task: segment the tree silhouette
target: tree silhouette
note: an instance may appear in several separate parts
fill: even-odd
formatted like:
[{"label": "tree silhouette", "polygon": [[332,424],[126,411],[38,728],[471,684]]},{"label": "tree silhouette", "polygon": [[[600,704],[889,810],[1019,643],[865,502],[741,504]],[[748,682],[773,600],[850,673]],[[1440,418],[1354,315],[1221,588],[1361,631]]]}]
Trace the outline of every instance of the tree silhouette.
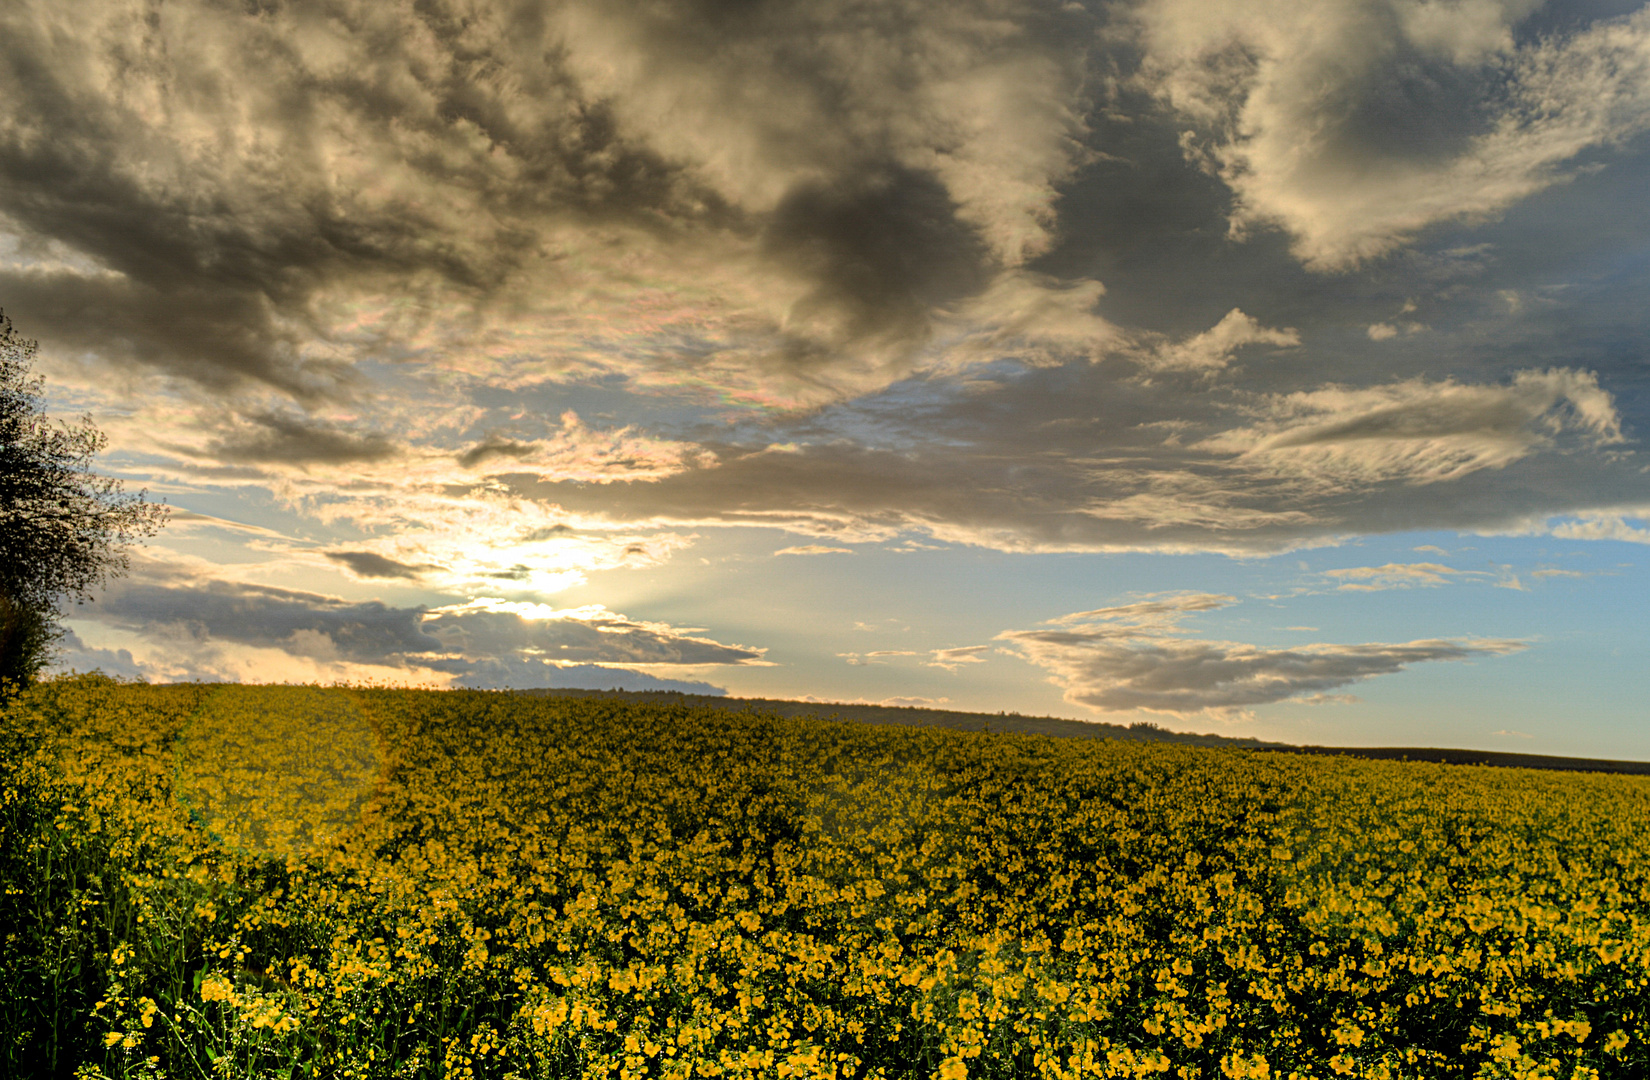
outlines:
[{"label": "tree silhouette", "polygon": [[126,546],[138,538],[153,535],[166,519],[167,507],[123,492],[121,481],[92,473],[91,462],[107,441],[87,416],[71,426],[48,418],[41,407],[43,380],[29,372],[37,344],[17,336],[9,318],[0,310],[0,685],[27,684],[37,678],[62,634],[60,606],[67,601],[85,602],[96,584],[129,568]]}]

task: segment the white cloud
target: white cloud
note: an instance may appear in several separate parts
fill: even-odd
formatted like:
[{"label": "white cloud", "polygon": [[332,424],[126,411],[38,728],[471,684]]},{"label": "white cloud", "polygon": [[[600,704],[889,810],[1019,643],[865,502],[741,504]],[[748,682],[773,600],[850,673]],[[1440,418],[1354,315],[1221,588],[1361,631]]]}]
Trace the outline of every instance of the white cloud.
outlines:
[{"label": "white cloud", "polygon": [[1515,373],[1510,384],[1498,386],[1418,379],[1359,389],[1334,387],[1266,398],[1260,408],[1266,419],[1250,427],[1231,430],[1204,442],[1208,448],[1240,453],[1263,467],[1337,483],[1367,483],[1394,480],[1423,485],[1457,479],[1482,469],[1501,468],[1553,444],[1556,436],[1572,431],[1593,447],[1624,442],[1613,400],[1591,373],[1556,368]]},{"label": "white cloud", "polygon": [[813,544],[808,545],[793,546],[780,549],[774,552],[775,555],[801,555],[805,556],[843,553],[844,554],[853,554],[853,549]]},{"label": "white cloud", "polygon": [[1292,234],[1294,253],[1311,269],[1334,272],[1386,253],[1437,221],[1482,220],[1574,174],[1566,165],[1588,148],[1614,146],[1650,128],[1650,10],[1595,24],[1570,35],[1515,46],[1512,29],[1538,5],[1538,0],[1472,0],[1456,4],[1414,0],[1298,0],[1257,6],[1232,0],[1152,0],[1137,9],[1146,56],[1141,81],[1201,129],[1187,140],[1188,154],[1222,177],[1236,195],[1233,230],[1274,223]]},{"label": "white cloud", "polygon": [[1650,544],[1650,516],[1650,510],[1635,509],[1630,511],[1613,513],[1608,512],[1586,513],[1551,522],[1545,531],[1558,538],[1581,540],[1611,540],[1635,543]]},{"label": "white cloud", "polygon": [[980,645],[931,650],[931,660],[927,662],[927,666],[936,667],[955,672],[960,665],[983,663],[986,659],[983,654],[990,652],[994,646],[988,645]]},{"label": "white cloud", "polygon": [[1382,341],[1395,337],[1399,332],[1397,328],[1389,323],[1374,323],[1367,328],[1367,336],[1374,341]]},{"label": "white cloud", "polygon": [[1326,570],[1324,575],[1340,582],[1338,589],[1349,591],[1374,591],[1388,589],[1449,584],[1451,577],[1463,572],[1438,563],[1424,563],[1402,564],[1390,563],[1377,567],[1355,567]]},{"label": "white cloud", "polygon": [[1243,718],[1256,706],[1286,701],[1328,703],[1326,692],[1376,676],[1395,673],[1415,663],[1501,655],[1524,649],[1523,642],[1500,640],[1418,640],[1405,643],[1317,644],[1277,649],[1233,642],[1192,640],[1179,632],[1176,623],[1190,614],[1225,606],[1231,598],[1206,594],[1190,594],[1163,601],[1149,601],[1051,619],[1049,629],[1006,631],[998,636],[1030,662],[1052,672],[1051,680],[1065,689],[1065,700],[1102,712],[1148,711],[1184,717],[1199,713],[1218,718]]},{"label": "white cloud", "polygon": [[1299,346],[1300,340],[1298,332],[1292,328],[1276,329],[1265,327],[1239,309],[1233,307],[1213,328],[1175,343],[1166,343],[1139,358],[1142,364],[1152,370],[1214,371],[1226,367],[1237,349],[1247,346],[1263,344],[1281,348]]},{"label": "white cloud", "polygon": [[911,650],[875,650],[864,653],[851,652],[835,654],[851,666],[862,666],[882,663],[886,657],[906,657],[920,655],[916,652]]}]

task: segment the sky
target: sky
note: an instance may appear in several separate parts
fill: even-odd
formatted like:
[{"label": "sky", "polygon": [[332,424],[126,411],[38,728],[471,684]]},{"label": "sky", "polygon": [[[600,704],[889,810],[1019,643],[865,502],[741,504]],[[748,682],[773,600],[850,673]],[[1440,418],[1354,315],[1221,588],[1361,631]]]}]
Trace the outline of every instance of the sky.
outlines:
[{"label": "sky", "polygon": [[99,468],[172,507],[171,521],[93,601],[69,609],[62,667],[146,678],[486,687],[609,686],[1056,715],[1316,744],[1446,746],[1650,760],[1650,452],[1650,304],[1650,8],[1607,0],[945,0],[12,0],[0,9],[0,306],[38,351],[54,415],[88,415],[110,438]]}]

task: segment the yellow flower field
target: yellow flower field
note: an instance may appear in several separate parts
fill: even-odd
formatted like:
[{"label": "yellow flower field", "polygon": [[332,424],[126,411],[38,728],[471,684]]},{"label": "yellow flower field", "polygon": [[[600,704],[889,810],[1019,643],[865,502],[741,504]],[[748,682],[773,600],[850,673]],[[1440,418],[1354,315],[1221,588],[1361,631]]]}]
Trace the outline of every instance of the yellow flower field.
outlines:
[{"label": "yellow flower field", "polygon": [[8,1076],[323,1077],[1609,1077],[1649,1077],[1650,780],[852,724],[499,693],[351,688],[127,685],[88,675],[44,684],[9,702],[2,718],[0,1065]]}]

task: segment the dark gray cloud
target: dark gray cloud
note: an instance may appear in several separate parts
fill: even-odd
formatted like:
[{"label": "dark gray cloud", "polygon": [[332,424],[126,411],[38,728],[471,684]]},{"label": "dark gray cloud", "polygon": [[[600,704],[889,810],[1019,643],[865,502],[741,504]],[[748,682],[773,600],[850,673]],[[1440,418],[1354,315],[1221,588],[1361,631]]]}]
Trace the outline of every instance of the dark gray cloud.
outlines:
[{"label": "dark gray cloud", "polygon": [[424,629],[424,608],[396,608],[377,601],[353,602],[301,591],[223,581],[197,581],[148,568],[143,577],[117,581],[101,594],[96,603],[76,612],[77,617],[91,618],[125,630],[142,632],[161,626],[174,627],[199,640],[313,652],[320,646],[329,656],[358,663],[401,663],[405,657],[440,651],[443,643]]},{"label": "dark gray cloud", "polygon": [[278,650],[323,663],[335,662],[441,672],[463,680],[463,685],[503,685],[511,679],[528,680],[510,685],[558,686],[590,685],[565,681],[552,669],[564,667],[586,672],[592,665],[697,666],[759,663],[764,650],[723,643],[663,624],[632,620],[598,606],[559,611],[536,605],[484,600],[449,608],[396,607],[376,601],[354,602],[303,591],[196,577],[145,559],[138,578],[116,580],[95,603],[76,610],[75,615],[127,631],[158,634],[217,648],[239,645]]},{"label": "dark gray cloud", "polygon": [[1140,710],[1184,716],[1199,713],[1229,713],[1292,699],[1310,699],[1361,680],[1397,672],[1417,662],[1461,660],[1506,654],[1525,647],[1520,642],[1423,640],[1399,644],[1319,644],[1290,649],[1269,649],[1237,643],[1177,640],[1119,642],[1107,636],[1061,631],[1018,631],[1003,635],[1003,639],[1017,646],[1029,661],[1055,672],[1054,681],[1065,688],[1067,701],[1110,713]]},{"label": "dark gray cloud", "polygon": [[[1307,0],[1275,6],[1160,0],[1080,7],[1047,0],[727,5],[529,0],[305,0],[250,8],[187,0],[151,9],[133,0],[18,0],[0,20],[0,299],[50,353],[178,375],[204,399],[183,480],[287,483],[283,495],[337,508],[360,494],[320,466],[395,461],[371,475],[372,496],[448,522],[504,491],[608,521],[771,525],[846,539],[913,531],[1006,548],[1274,551],[1374,530],[1522,528],[1547,517],[1650,505],[1650,482],[1634,456],[1650,401],[1641,353],[1646,269],[1650,13],[1622,6]],[[635,411],[605,425],[639,445],[666,429],[677,438],[630,478],[621,438],[598,471],[549,435],[545,402],[596,383]],[[693,429],[674,409],[683,401],[762,419]],[[514,555],[486,573],[519,582],[530,570]],[[346,397],[357,420],[319,419]],[[283,395],[315,416],[269,405]]]},{"label": "dark gray cloud", "polygon": [[1263,394],[1204,383],[1194,394],[1196,375],[1161,374],[1145,384],[1120,362],[1026,372],[994,382],[972,379],[963,392],[932,382],[774,432],[799,444],[787,453],[717,445],[715,459],[648,484],[588,487],[505,473],[512,490],[576,513],[633,521],[779,525],[820,536],[870,538],[915,529],[946,539],[1013,549],[1075,550],[1152,549],[1275,551],[1317,539],[1414,528],[1498,529],[1575,509],[1583,498],[1597,505],[1629,505],[1647,496],[1646,480],[1629,448],[1619,443],[1613,406],[1593,380],[1578,372],[1525,372],[1499,385],[1467,386],[1446,381],[1409,380],[1374,387]]},{"label": "dark gray cloud", "polygon": [[519,460],[532,454],[537,448],[536,444],[494,437],[483,440],[458,455],[456,459],[459,465],[465,468],[474,468],[491,460],[502,458]]},{"label": "dark gray cloud", "polygon": [[[515,605],[499,601],[478,601],[470,605],[431,611],[423,625],[428,633],[440,641],[442,650],[469,658],[529,655],[560,664],[701,665],[742,664],[760,660],[764,650],[720,643],[659,624],[632,620],[600,608],[553,613],[536,605]],[[430,665],[441,671],[443,661],[433,660]]]},{"label": "dark gray cloud", "polygon": [[1064,688],[1067,701],[1105,712],[1151,711],[1181,716],[1196,714],[1239,715],[1256,706],[1290,700],[1323,701],[1331,691],[1377,676],[1397,673],[1412,664],[1432,661],[1463,660],[1509,654],[1525,648],[1525,642],[1498,640],[1423,640],[1404,643],[1318,644],[1280,649],[1230,642],[1193,640],[1175,631],[1178,620],[1189,614],[1226,605],[1232,598],[1195,594],[1155,603],[1140,603],[1059,618],[1055,628],[1004,632],[998,636],[1030,662],[1051,671],[1053,681]]},{"label": "dark gray cloud", "polygon": [[[887,4],[873,13],[832,3],[766,3],[729,20],[718,8],[510,0],[481,9],[450,1],[298,2],[246,9],[190,0],[151,10],[131,0],[30,1],[8,7],[0,42],[0,217],[30,258],[0,272],[0,292],[48,343],[171,372],[221,392],[259,383],[305,402],[362,392],[347,355],[402,355],[425,329],[484,348],[491,311],[542,304],[548,290],[600,294],[607,270],[635,285],[634,266],[685,242],[747,264],[716,305],[746,305],[734,320],[768,341],[743,362],[831,366],[830,349],[919,343],[931,307],[981,288],[992,269],[1046,245],[1055,182],[1069,170],[1080,125],[1085,17],[1051,0],[955,4],[938,20],[920,3]],[[979,95],[961,81],[986,71],[1004,93]],[[626,308],[623,300],[588,310],[598,319]],[[54,251],[68,251],[74,268],[53,267]],[[691,270],[668,287],[700,288]],[[772,299],[795,309],[776,322]]]},{"label": "dark gray cloud", "polygon": [[882,336],[915,341],[925,338],[932,310],[981,291],[989,281],[990,256],[976,229],[958,220],[956,203],[935,175],[907,168],[887,168],[837,181],[834,185],[801,184],[788,191],[773,211],[764,236],[765,249],[782,262],[801,271],[815,286],[793,307],[793,318],[841,315],[852,337]]},{"label": "dark gray cloud", "polygon": [[224,461],[238,463],[304,465],[380,461],[394,456],[399,450],[391,440],[375,434],[358,434],[300,415],[276,412],[246,414],[242,424],[225,436],[210,443],[207,449],[212,456]]},{"label": "dark gray cloud", "polygon": [[337,551],[324,553],[328,559],[345,566],[358,577],[367,578],[417,580],[425,571],[434,568],[427,565],[416,565],[399,562],[376,553],[364,551]]}]

